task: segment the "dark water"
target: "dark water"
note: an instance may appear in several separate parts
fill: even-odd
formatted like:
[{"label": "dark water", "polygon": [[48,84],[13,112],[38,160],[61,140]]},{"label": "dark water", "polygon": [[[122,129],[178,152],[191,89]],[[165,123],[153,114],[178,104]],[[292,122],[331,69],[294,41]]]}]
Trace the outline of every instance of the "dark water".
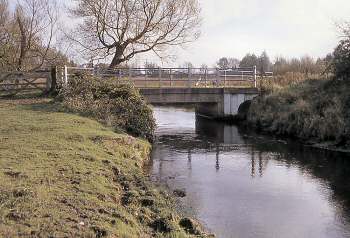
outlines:
[{"label": "dark water", "polygon": [[188,195],[182,200],[207,227],[219,237],[255,238],[288,237],[295,238],[350,237],[350,158],[343,154],[337,154],[304,147],[294,144],[254,135],[240,130],[236,127],[216,123],[196,118],[193,110],[174,108],[159,107],[154,109],[158,125],[157,134],[157,141],[154,148],[152,174],[154,179],[172,189],[185,189]]}]

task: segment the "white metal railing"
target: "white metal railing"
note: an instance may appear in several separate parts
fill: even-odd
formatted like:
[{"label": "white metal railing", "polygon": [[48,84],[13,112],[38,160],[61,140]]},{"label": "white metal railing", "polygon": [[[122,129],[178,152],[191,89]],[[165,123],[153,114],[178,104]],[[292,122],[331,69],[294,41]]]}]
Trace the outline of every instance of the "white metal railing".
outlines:
[{"label": "white metal railing", "polygon": [[274,74],[271,72],[262,73],[258,72],[256,66],[252,67],[224,69],[226,70],[215,68],[122,68],[110,69],[92,68],[72,67],[64,66],[61,72],[61,79],[64,84],[68,84],[70,77],[81,74],[87,74],[107,78],[115,78],[120,82],[132,82],[137,87],[142,88],[165,87],[236,87],[240,84],[252,84],[257,88],[257,76],[263,76],[270,77]]}]

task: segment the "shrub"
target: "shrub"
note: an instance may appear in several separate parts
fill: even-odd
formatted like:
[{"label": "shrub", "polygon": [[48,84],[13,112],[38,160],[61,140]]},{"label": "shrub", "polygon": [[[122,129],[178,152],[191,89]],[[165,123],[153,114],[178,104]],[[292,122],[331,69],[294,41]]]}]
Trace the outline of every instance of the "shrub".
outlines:
[{"label": "shrub", "polygon": [[344,39],[346,40],[342,40],[335,50],[334,52],[334,56],[333,63],[335,74],[337,78],[350,80],[350,39]]},{"label": "shrub", "polygon": [[248,112],[247,120],[249,124],[265,131],[281,135],[287,135],[305,140],[328,141],[334,141],[338,143],[349,141],[349,129],[350,107],[346,105],[348,102],[350,106],[350,98],[347,93],[349,88],[348,82],[320,80],[309,80],[297,85],[293,85],[275,92],[255,98],[252,102]]},{"label": "shrub", "polygon": [[84,75],[79,76],[75,76],[70,82],[69,85],[60,91],[60,97],[63,101],[63,104],[69,109],[84,115],[93,117],[106,124],[113,127],[117,130],[123,130],[135,136],[145,138],[152,141],[155,128],[155,122],[151,108],[147,105],[137,90],[133,86],[126,84],[119,84],[117,80],[113,79],[105,79]]}]

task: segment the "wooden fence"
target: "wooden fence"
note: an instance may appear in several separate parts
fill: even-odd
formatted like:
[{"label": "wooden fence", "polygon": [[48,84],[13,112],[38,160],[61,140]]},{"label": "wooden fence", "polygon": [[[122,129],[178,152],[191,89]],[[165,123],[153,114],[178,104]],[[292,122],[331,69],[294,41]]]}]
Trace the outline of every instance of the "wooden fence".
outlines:
[{"label": "wooden fence", "polygon": [[38,91],[41,92],[46,92],[50,90],[52,81],[51,78],[52,74],[52,70],[43,69],[45,70],[41,70],[33,72],[22,72],[18,71],[8,72],[0,72],[0,96],[12,96],[21,93]]}]

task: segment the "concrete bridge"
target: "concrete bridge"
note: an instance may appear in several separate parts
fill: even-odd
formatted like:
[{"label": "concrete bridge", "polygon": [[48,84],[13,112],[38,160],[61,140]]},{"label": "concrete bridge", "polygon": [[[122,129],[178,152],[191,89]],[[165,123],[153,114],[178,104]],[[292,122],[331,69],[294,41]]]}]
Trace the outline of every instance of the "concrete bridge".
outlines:
[{"label": "concrete bridge", "polygon": [[205,116],[212,118],[223,118],[237,115],[240,105],[245,102],[252,99],[258,95],[258,89],[254,88],[141,88],[140,92],[148,103],[155,105],[187,104],[192,104],[196,106],[196,113]]},{"label": "concrete bridge", "polygon": [[252,99],[258,95],[257,82],[258,75],[266,77],[271,77],[273,72],[265,72],[264,75],[257,71],[256,66],[250,67],[224,69],[212,68],[121,68],[113,69],[85,68],[69,67],[65,66],[62,71],[62,76],[61,81],[66,85],[70,79],[69,77],[79,72],[83,72],[103,78],[113,78],[120,83],[133,84],[150,104],[163,104],[167,105],[172,104],[192,104],[196,106],[196,113],[200,115],[212,118],[223,118],[237,115],[240,105],[245,102]]}]

